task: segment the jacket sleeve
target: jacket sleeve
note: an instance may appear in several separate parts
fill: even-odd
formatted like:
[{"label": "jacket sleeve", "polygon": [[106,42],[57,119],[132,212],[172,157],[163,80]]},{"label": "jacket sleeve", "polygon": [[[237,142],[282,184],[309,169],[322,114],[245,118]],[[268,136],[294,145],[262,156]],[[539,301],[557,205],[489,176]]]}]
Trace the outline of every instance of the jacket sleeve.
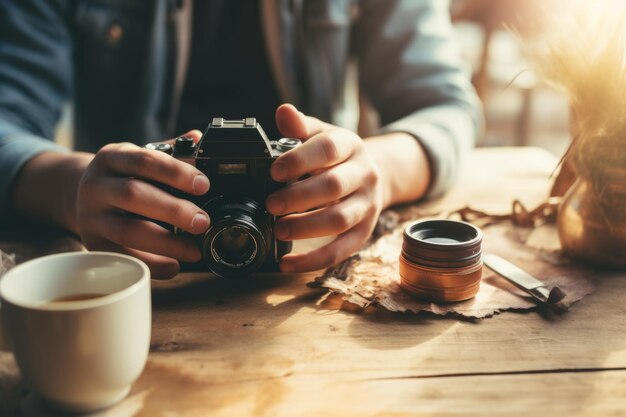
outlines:
[{"label": "jacket sleeve", "polygon": [[55,144],[52,140],[54,129],[59,119],[63,102],[70,94],[72,75],[72,42],[65,2],[60,0],[1,0],[0,5],[0,213],[4,218],[9,205],[9,194],[11,186],[22,166],[33,157],[45,151],[68,152],[65,148]]},{"label": "jacket sleeve", "polygon": [[483,130],[481,105],[462,67],[453,35],[449,14],[448,2],[443,0],[365,0],[361,4],[359,19],[355,29],[356,48],[359,65],[360,88],[368,98],[379,114],[383,132],[401,131],[409,133],[418,139],[428,155],[434,174],[428,195],[435,196],[450,188],[458,174],[463,158],[474,145],[476,136]]}]

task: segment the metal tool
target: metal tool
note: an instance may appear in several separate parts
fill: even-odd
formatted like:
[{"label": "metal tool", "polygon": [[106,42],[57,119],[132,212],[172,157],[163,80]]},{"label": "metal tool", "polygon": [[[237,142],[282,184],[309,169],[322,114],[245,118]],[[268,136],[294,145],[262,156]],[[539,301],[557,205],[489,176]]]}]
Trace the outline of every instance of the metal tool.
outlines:
[{"label": "metal tool", "polygon": [[538,302],[546,305],[555,312],[562,312],[568,309],[562,302],[566,295],[557,287],[552,288],[551,290],[546,287],[544,283],[520,268],[508,261],[496,255],[490,254],[484,256],[484,264],[510,282],[533,297]]}]

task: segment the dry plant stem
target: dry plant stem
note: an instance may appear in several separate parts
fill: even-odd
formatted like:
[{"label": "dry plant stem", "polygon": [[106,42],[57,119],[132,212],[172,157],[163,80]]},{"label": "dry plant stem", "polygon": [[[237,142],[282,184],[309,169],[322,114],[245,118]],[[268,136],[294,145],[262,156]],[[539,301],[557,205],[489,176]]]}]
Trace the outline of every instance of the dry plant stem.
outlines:
[{"label": "dry plant stem", "polygon": [[571,19],[567,20],[560,16],[551,26],[554,32],[545,43],[549,45],[546,51],[540,51],[537,58],[540,73],[549,81],[565,90],[571,103],[573,140],[566,156],[571,159],[579,176],[592,182],[593,190],[608,222],[614,217],[616,206],[623,207],[626,202],[626,189],[623,184],[626,177],[626,171],[622,167],[626,166],[626,128],[626,30],[623,23],[626,19],[626,6],[613,2],[573,2],[569,12]]},{"label": "dry plant stem", "polygon": [[540,69],[545,78],[564,89],[571,103],[573,141],[565,157],[572,165],[578,178],[564,195],[557,222],[561,244],[564,252],[576,258],[604,266],[626,267],[623,255],[626,248],[626,213],[623,208],[626,204],[626,108],[626,25],[626,3],[614,1],[594,2],[573,2],[567,13],[573,17],[567,25],[561,17],[552,23],[555,31],[551,39],[544,43],[550,46],[538,59]]},{"label": "dry plant stem", "polygon": [[545,202],[541,204],[532,210],[529,210],[517,199],[513,201],[511,213],[505,214],[491,214],[483,211],[477,210],[467,206],[451,213],[448,217],[457,215],[464,221],[484,227],[493,224],[510,220],[514,225],[524,227],[532,228],[548,222],[554,221],[561,201],[559,197],[551,197]]}]

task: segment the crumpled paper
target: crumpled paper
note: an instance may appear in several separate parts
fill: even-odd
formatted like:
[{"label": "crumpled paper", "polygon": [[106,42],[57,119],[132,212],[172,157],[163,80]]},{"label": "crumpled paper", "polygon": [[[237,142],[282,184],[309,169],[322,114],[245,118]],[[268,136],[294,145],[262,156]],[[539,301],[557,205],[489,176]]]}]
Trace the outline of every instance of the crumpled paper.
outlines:
[{"label": "crumpled paper", "polygon": [[[530,310],[539,307],[531,297],[484,266],[480,290],[473,299],[456,303],[435,303],[418,300],[402,290],[398,270],[398,258],[401,250],[403,229],[407,223],[396,222],[391,232],[382,234],[373,244],[334,268],[328,270],[310,285],[329,289],[331,293],[340,294],[344,300],[364,308],[371,305],[376,305],[394,312],[406,312],[417,313],[424,311],[440,315],[453,315],[476,319],[483,319],[507,310]],[[484,227],[483,252],[496,254],[512,262],[544,282],[550,288],[557,286],[567,295],[562,303],[567,308],[595,290],[595,286],[592,277],[592,270],[561,256],[559,251],[546,251],[526,244],[521,237],[528,237],[528,229],[519,228],[508,222]]]}]

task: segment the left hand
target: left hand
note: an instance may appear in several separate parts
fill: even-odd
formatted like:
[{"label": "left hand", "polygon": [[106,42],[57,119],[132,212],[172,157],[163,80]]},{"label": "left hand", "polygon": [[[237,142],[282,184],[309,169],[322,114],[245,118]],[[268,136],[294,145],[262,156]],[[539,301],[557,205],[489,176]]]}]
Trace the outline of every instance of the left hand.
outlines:
[{"label": "left hand", "polygon": [[360,249],[371,235],[384,204],[384,196],[380,170],[367,150],[363,139],[351,131],[328,124],[303,114],[291,105],[282,105],[277,109],[276,118],[278,128],[285,137],[294,137],[305,141],[301,146],[280,156],[271,166],[271,177],[278,182],[295,181],[269,196],[266,202],[267,210],[274,215],[286,215],[278,220],[275,229],[276,239],[287,241],[326,236],[338,236],[335,240],[323,247],[304,254],[288,254],[281,259],[280,267],[283,272],[301,272],[318,270],[338,263]]}]

